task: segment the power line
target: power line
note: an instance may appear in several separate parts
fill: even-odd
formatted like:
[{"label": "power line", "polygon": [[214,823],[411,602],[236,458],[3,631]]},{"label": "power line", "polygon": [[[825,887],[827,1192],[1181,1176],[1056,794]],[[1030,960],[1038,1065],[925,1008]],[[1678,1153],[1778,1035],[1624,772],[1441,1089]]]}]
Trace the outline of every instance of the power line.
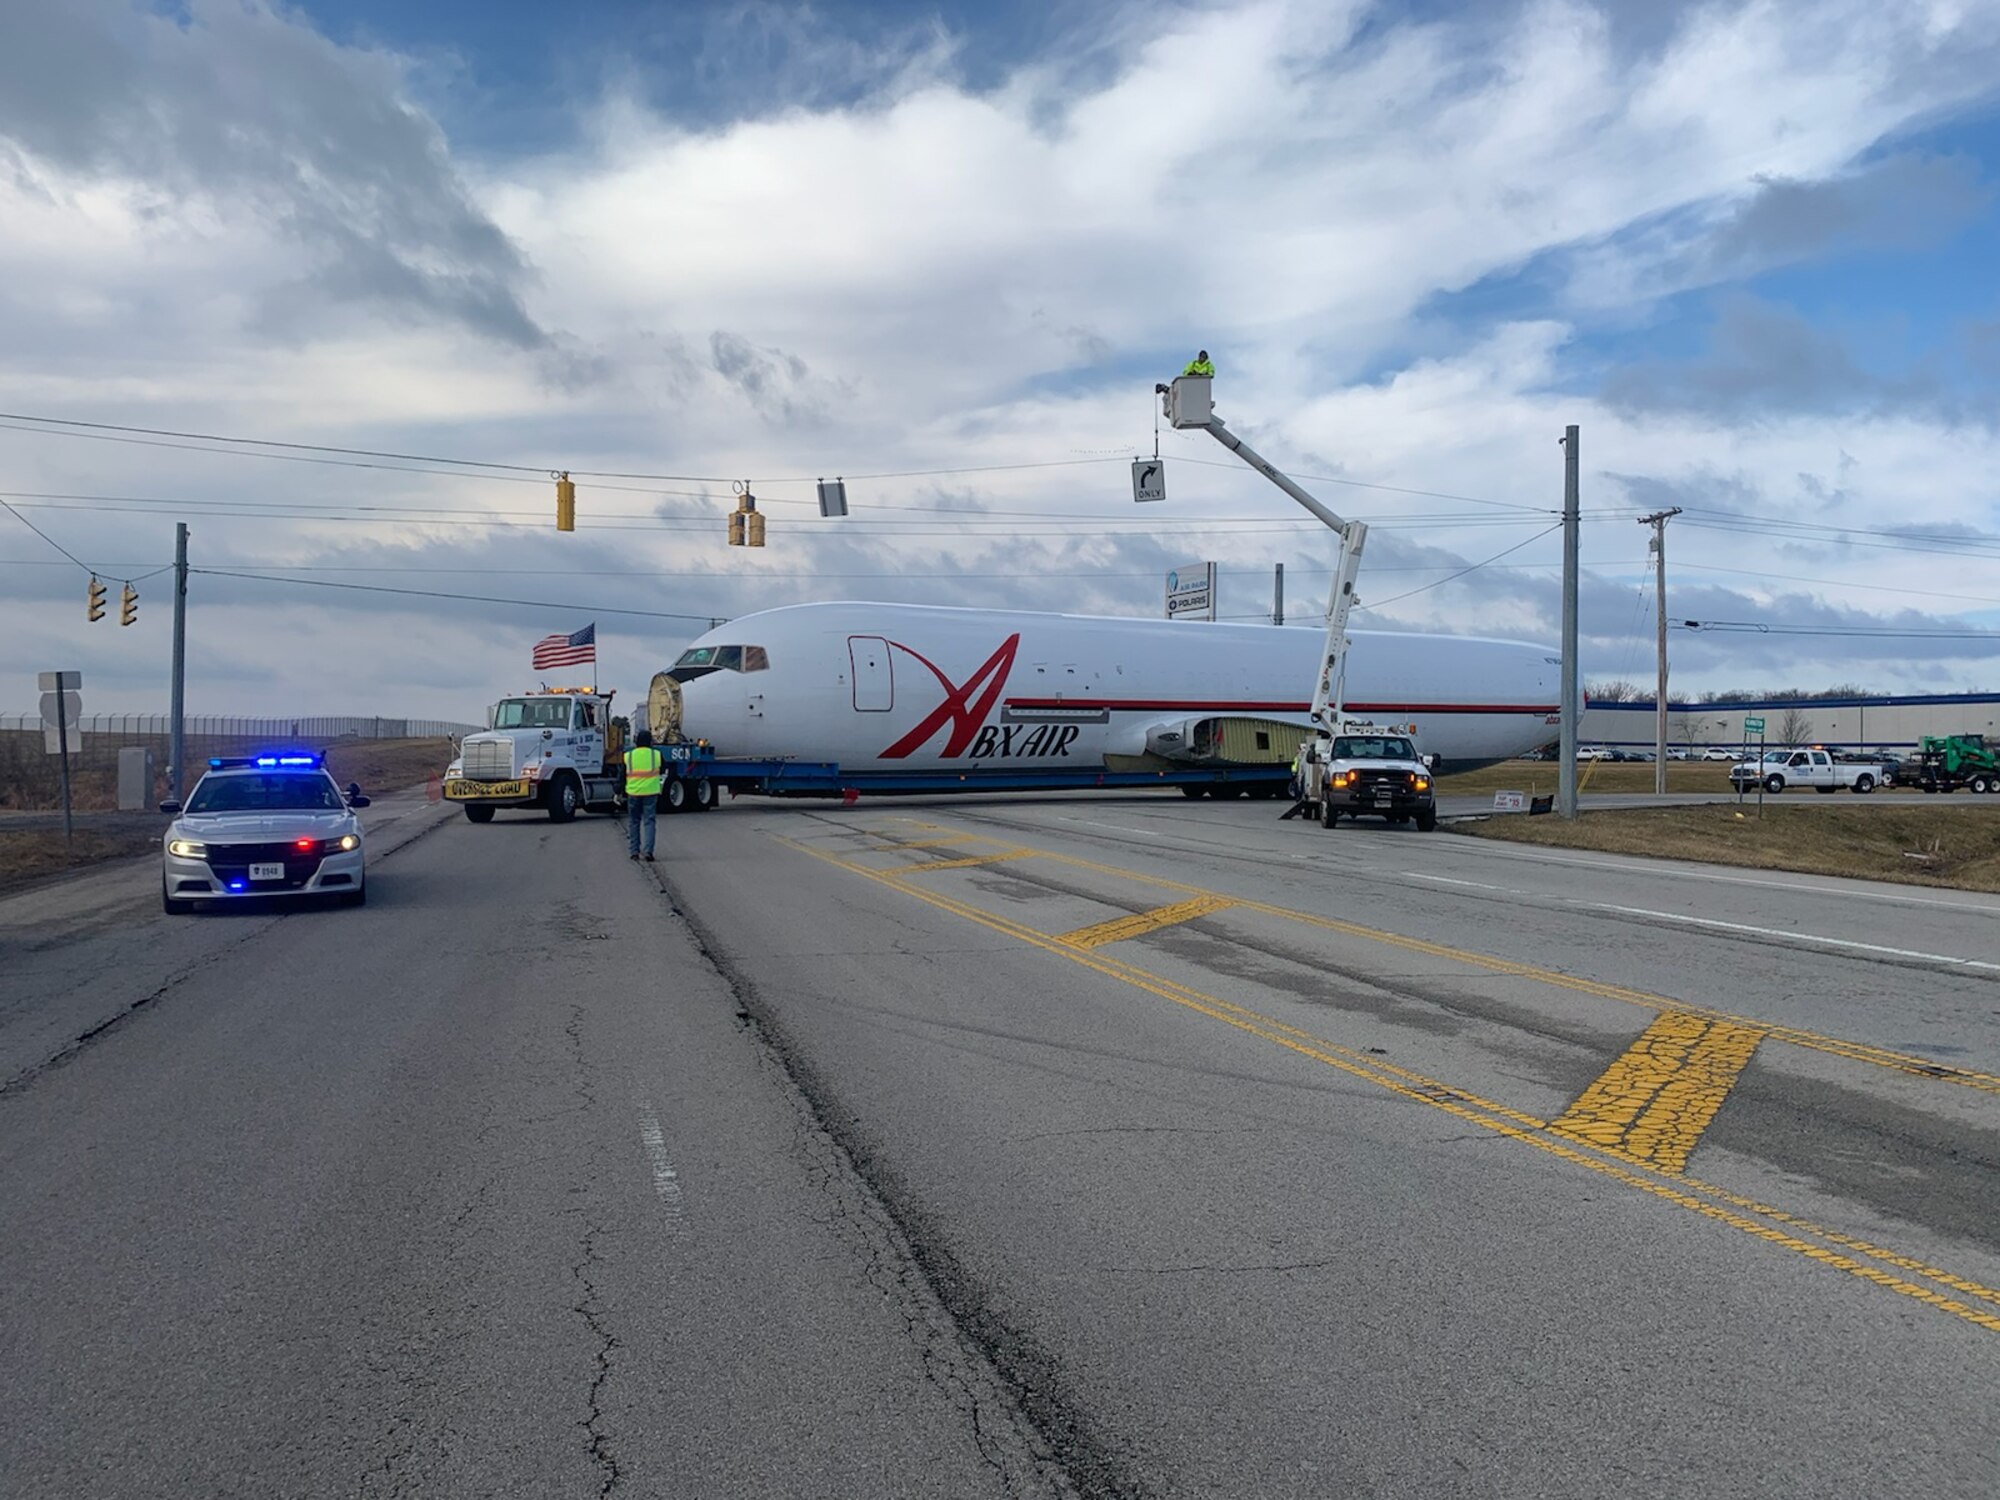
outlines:
[{"label": "power line", "polygon": [[716,618],[713,614],[696,614],[612,607],[599,603],[581,604],[455,593],[323,580],[288,578],[230,569],[190,568],[189,572],[210,576],[283,584],[293,586],[508,605],[522,607],[677,620],[693,620],[705,623]]},{"label": "power line", "polygon": [[1451,582],[1495,563],[1501,559],[1561,529],[1559,522],[1483,561],[1463,568],[1445,577],[1374,604],[1356,604],[1357,608],[1376,610]]}]

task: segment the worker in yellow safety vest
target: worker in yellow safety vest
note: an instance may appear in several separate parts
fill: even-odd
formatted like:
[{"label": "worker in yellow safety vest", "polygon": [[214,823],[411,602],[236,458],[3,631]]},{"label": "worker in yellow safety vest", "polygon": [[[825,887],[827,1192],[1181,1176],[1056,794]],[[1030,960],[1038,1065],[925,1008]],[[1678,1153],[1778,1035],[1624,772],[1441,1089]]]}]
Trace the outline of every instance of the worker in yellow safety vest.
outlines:
[{"label": "worker in yellow safety vest", "polygon": [[1198,351],[1197,356],[1183,369],[1182,376],[1213,377],[1215,372],[1206,349]]},{"label": "worker in yellow safety vest", "polygon": [[629,856],[633,860],[654,861],[657,809],[657,801],[663,787],[664,756],[654,747],[650,731],[641,729],[635,737],[634,746],[623,755]]}]

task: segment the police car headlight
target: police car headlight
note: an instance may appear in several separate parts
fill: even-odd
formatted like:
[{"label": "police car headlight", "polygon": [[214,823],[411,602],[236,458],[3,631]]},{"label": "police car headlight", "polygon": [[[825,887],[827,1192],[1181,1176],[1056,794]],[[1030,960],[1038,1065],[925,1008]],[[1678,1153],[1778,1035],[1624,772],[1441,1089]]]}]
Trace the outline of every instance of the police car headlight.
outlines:
[{"label": "police car headlight", "polygon": [[169,840],[168,847],[169,853],[177,857],[190,858],[205,858],[208,852],[204,843],[197,841],[181,839]]},{"label": "police car headlight", "polygon": [[344,852],[358,848],[361,842],[359,836],[355,834],[346,834],[336,841],[337,849]]}]

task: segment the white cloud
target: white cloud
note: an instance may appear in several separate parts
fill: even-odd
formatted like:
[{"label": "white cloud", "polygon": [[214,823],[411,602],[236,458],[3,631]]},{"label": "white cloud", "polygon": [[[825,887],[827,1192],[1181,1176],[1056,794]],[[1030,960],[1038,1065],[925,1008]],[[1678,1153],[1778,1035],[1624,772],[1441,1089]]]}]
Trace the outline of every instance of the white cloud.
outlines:
[{"label": "white cloud", "polygon": [[[410,97],[401,60],[333,46],[284,14],[199,4],[187,26],[89,8],[128,88],[180,127],[146,146],[80,149],[74,116],[30,118],[39,94],[0,109],[0,407],[105,420],[597,469],[766,477],[990,465],[1135,453],[1151,440],[1151,384],[1202,342],[1219,357],[1225,415],[1284,463],[1551,510],[1559,499],[1561,425],[1582,422],[1592,504],[1622,503],[1616,473],[1695,493],[1716,484],[1776,515],[1868,527],[1918,514],[1992,530],[1993,433],[1920,411],[1731,422],[1555,395],[1574,377],[1572,324],[1502,319],[1471,341],[1419,320],[1434,299],[1563,251],[1573,318],[1690,284],[1708,237],[1772,183],[1839,180],[1887,138],[1994,96],[1995,6],[1702,8],[1645,55],[1624,54],[1589,6],[1555,3],[1407,25],[1383,8],[1266,1],[1108,20],[1087,74],[1049,57],[982,91],[957,83],[947,39],[914,44],[857,104],[808,103],[698,130],[649,111],[633,89],[590,101],[577,146],[465,166]],[[1098,518],[1116,537],[883,536],[858,525],[836,540],[801,506],[810,488],[770,486],[773,546],[759,559],[722,548],[719,498],[706,530],[487,534],[400,523],[198,519],[199,556],[251,562],[385,562],[354,543],[375,536],[425,565],[712,571],[713,581],[563,580],[384,574],[394,584],[728,614],[783,598],[919,594],[959,575],[1104,571],[1101,581],[960,580],[954,596],[1151,610],[1154,566],[1216,555],[1242,612],[1262,606],[1269,563],[1289,562],[1296,618],[1324,542],[1308,527],[1276,533],[1240,522],[1297,515],[1249,473],[1177,465],[1168,508],[1139,518],[1118,464],[855,483],[856,521],[910,518],[866,505],[980,504]],[[211,579],[240,657],[293,668],[294,706],[426,711],[446,675],[502,680],[519,644],[565,620],[432,603],[296,594]],[[348,506],[453,505],[541,513],[542,488],[193,455],[0,431],[12,490]],[[1501,509],[1331,486],[1336,504],[1381,519],[1363,595],[1386,599],[1435,575],[1397,571],[1486,557],[1526,535]],[[1707,533],[1677,528],[1675,560],[1981,596],[1979,561]],[[10,571],[0,625],[32,660],[79,653],[138,699],[162,696],[158,663],[133,664],[130,643],[34,601],[69,597],[26,569]],[[1394,605],[1406,623],[1547,634],[1553,574],[1495,570]],[[164,557],[170,518],[28,511],[87,557]],[[638,681],[686,632],[605,621]],[[1585,556],[1622,576],[1644,551],[1624,517],[1593,524]],[[584,516],[638,525],[667,499],[585,486]],[[201,706],[252,708],[270,689],[246,667],[195,685]],[[1713,575],[1751,608],[1797,609],[1800,586]],[[240,74],[255,66],[312,82],[280,108],[259,104]],[[301,231],[360,201],[360,239],[336,244]],[[1199,535],[1133,536],[1199,514],[1239,521]],[[1847,604],[1954,606],[1828,589]],[[47,555],[16,527],[0,559]]]}]

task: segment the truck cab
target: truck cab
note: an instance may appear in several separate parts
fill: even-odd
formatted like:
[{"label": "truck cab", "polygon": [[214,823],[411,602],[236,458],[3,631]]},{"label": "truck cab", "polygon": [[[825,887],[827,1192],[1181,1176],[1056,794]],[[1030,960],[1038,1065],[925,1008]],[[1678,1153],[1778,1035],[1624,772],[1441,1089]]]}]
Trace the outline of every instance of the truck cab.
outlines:
[{"label": "truck cab", "polygon": [[612,691],[546,688],[500,699],[487,710],[487,730],[466,736],[444,776],[444,799],[461,804],[470,822],[485,823],[502,807],[542,809],[552,821],[567,821],[583,810],[612,811],[618,806],[622,785],[623,723],[612,715]]},{"label": "truck cab", "polygon": [[1397,825],[1414,821],[1419,831],[1433,831],[1437,820],[1431,771],[1406,731],[1396,726],[1385,728],[1347,721],[1332,736],[1322,734],[1308,743],[1301,776],[1303,799],[1325,829],[1335,828],[1340,817],[1377,816]]}]

